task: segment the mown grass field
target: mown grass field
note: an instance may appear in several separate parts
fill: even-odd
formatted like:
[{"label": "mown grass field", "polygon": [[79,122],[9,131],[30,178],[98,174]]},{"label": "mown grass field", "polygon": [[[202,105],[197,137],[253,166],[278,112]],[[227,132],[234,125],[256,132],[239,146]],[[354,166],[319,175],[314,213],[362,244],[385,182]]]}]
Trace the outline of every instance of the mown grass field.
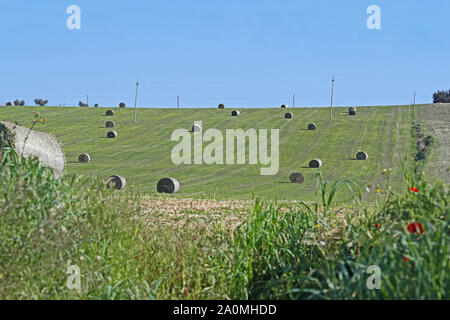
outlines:
[{"label": "mown grass field", "polygon": [[[327,181],[348,179],[362,187],[371,184],[371,197],[384,182],[381,173],[384,168],[393,168],[390,185],[395,187],[402,179],[399,171],[401,158],[411,153],[412,143],[410,132],[411,124],[411,106],[360,107],[356,116],[349,116],[346,108],[335,108],[333,120],[329,116],[329,108],[259,109],[240,109],[241,116],[231,117],[231,109],[137,109],[138,123],[133,125],[133,109],[113,108],[115,114],[111,117],[105,116],[106,108],[54,107],[0,107],[0,119],[19,123],[30,127],[37,111],[46,122],[38,125],[34,129],[55,134],[63,143],[66,156],[66,177],[74,174],[105,179],[113,174],[124,175],[127,180],[127,190],[156,194],[156,184],[162,177],[173,177],[179,180],[181,187],[178,197],[251,199],[253,195],[267,199],[307,200],[314,196],[316,182],[314,177],[317,170],[306,167],[312,158],[320,158],[323,162],[322,171]],[[203,131],[209,128],[217,128],[225,134],[225,129],[245,128],[280,129],[280,166],[278,174],[273,176],[260,176],[261,164],[255,165],[174,165],[171,160],[171,150],[178,142],[170,141],[172,131],[179,128],[190,129],[194,121],[203,121]],[[300,170],[305,176],[305,181],[302,185],[289,183],[289,174]],[[106,120],[114,120],[117,139],[106,139]],[[87,164],[77,163],[77,156],[82,153],[90,153],[92,160]],[[370,154],[367,161],[353,160],[360,149]],[[319,127],[314,131],[305,130],[309,122],[315,122]],[[284,114],[289,111],[295,115],[291,120],[284,119]],[[336,197],[341,200],[349,196],[348,192],[342,192]]]}]

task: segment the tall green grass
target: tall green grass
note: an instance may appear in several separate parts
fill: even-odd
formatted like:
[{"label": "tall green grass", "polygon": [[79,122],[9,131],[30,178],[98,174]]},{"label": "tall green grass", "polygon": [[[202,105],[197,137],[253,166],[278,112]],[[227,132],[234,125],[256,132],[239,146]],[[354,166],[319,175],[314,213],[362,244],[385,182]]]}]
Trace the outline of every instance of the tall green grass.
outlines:
[{"label": "tall green grass", "polygon": [[[193,221],[180,228],[168,225],[151,225],[141,213],[140,195],[123,194],[106,189],[101,180],[85,185],[75,178],[69,182],[55,178],[50,170],[41,167],[36,159],[21,159],[8,147],[2,153],[0,172],[0,299],[39,299],[448,299],[450,266],[449,259],[449,189],[441,184],[431,185],[405,170],[404,190],[393,190],[378,194],[379,199],[377,207],[363,205],[357,192],[348,181],[326,185],[321,173],[317,174],[318,190],[317,203],[267,202],[256,200],[253,208],[248,212],[247,221],[235,230],[228,230],[218,224],[206,228]],[[354,207],[333,208],[333,197],[338,187],[345,187],[355,198]],[[81,272],[81,291],[67,288],[67,268],[70,264],[78,266]],[[372,290],[367,288],[367,267],[377,265],[381,270],[381,288]],[[408,233],[407,224],[418,221],[425,227],[422,235]],[[412,192],[411,187],[417,188],[419,192]]]}]

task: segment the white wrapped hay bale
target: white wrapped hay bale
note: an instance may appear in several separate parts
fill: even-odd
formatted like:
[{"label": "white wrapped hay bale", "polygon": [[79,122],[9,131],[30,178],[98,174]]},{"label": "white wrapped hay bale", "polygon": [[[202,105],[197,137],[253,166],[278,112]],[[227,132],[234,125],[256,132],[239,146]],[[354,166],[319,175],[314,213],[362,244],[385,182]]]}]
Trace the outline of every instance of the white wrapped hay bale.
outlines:
[{"label": "white wrapped hay bale", "polygon": [[235,116],[239,116],[240,114],[240,112],[235,110],[231,112],[233,113],[230,115]]},{"label": "white wrapped hay bale", "polygon": [[317,125],[314,123],[310,123],[308,126],[308,130],[316,130],[317,129]]},{"label": "white wrapped hay bale", "polygon": [[159,181],[157,185],[157,191],[160,193],[176,193],[179,191],[180,185],[178,181],[176,179],[172,178],[164,178],[160,180]]},{"label": "white wrapped hay bale", "polygon": [[368,154],[365,152],[361,151],[357,153],[356,158],[359,160],[367,160],[368,158]]},{"label": "white wrapped hay bale", "polygon": [[86,163],[90,162],[91,158],[89,154],[85,153],[81,154],[80,154],[78,158],[78,162],[82,163]]},{"label": "white wrapped hay bale", "polygon": [[117,137],[117,132],[113,130],[112,131],[108,131],[107,134],[107,138],[113,138],[113,139]]},{"label": "white wrapped hay bale", "polygon": [[112,175],[111,178],[110,176],[106,182],[106,184],[108,188],[112,188],[120,190],[125,188],[126,184],[126,180],[123,176],[119,175]]},{"label": "white wrapped hay bale", "polygon": [[309,163],[309,167],[312,168],[320,168],[322,165],[322,161],[319,159],[312,159]]},{"label": "white wrapped hay bale", "polygon": [[195,123],[192,127],[192,132],[201,132],[201,128],[200,124]]},{"label": "white wrapped hay bale", "polygon": [[288,105],[284,104],[280,106],[282,107],[280,108],[288,108]]},{"label": "white wrapped hay bale", "polygon": [[40,160],[41,165],[52,168],[56,177],[61,177],[63,174],[65,166],[65,158],[62,146],[59,140],[53,135],[33,130],[5,121],[0,121],[0,147],[4,145],[12,147],[16,151],[19,156],[22,155],[25,157],[35,156]]}]

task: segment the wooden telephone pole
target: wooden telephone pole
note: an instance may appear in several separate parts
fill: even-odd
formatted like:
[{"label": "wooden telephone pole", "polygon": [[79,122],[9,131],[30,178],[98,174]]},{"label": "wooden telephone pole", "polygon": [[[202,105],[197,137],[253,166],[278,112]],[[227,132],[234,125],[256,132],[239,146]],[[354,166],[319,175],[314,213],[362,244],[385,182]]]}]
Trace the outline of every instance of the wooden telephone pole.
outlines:
[{"label": "wooden telephone pole", "polygon": [[136,88],[135,101],[134,116],[134,121],[132,122],[136,123],[137,121],[136,114],[137,104],[138,88],[139,84],[137,80],[136,84]]},{"label": "wooden telephone pole", "polygon": [[295,108],[295,97],[296,97],[294,93],[293,96],[293,100],[292,107]]},{"label": "wooden telephone pole", "polygon": [[332,117],[332,111],[333,105],[334,91],[334,87],[335,79],[334,74],[332,78],[332,83],[331,98],[330,116],[331,119]]}]

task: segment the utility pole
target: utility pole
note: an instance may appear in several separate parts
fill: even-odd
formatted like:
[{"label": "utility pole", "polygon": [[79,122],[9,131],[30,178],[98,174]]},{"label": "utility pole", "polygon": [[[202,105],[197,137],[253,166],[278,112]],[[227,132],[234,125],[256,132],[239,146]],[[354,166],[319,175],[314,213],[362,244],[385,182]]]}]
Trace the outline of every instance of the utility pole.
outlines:
[{"label": "utility pole", "polygon": [[134,121],[132,122],[136,123],[137,122],[136,115],[137,104],[138,88],[139,84],[137,80],[136,85],[136,90],[135,101],[134,116]]},{"label": "utility pole", "polygon": [[414,92],[413,105],[417,104],[416,103],[416,92]]},{"label": "utility pole", "polygon": [[180,106],[180,98],[178,94],[177,99],[177,108],[181,107]]},{"label": "utility pole", "polygon": [[332,117],[332,111],[333,105],[334,91],[334,87],[335,79],[334,74],[332,78],[332,83],[331,98],[330,116],[331,119]]},{"label": "utility pole", "polygon": [[293,102],[292,105],[294,109],[295,107],[295,92],[293,95]]},{"label": "utility pole", "polygon": [[89,99],[87,94],[87,106],[89,106]]}]

